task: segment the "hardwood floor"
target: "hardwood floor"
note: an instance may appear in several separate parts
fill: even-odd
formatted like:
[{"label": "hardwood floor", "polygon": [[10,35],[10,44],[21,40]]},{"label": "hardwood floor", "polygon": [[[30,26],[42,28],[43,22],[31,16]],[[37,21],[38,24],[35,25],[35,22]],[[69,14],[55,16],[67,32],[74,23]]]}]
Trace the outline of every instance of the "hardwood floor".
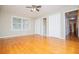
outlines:
[{"label": "hardwood floor", "polygon": [[45,37],[38,35],[31,35],[29,36],[25,36],[12,38],[0,39],[0,53],[3,54],[78,54],[79,52],[79,39],[73,36],[71,38],[69,37],[68,36],[67,40],[58,39],[50,37],[49,39],[49,37]]}]

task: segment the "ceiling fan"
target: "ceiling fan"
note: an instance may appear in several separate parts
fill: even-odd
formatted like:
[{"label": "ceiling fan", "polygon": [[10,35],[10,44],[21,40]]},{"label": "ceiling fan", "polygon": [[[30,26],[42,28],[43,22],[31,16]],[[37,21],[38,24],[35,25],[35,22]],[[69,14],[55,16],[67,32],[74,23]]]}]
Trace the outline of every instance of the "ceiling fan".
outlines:
[{"label": "ceiling fan", "polygon": [[32,5],[31,7],[29,6],[25,7],[27,8],[31,8],[31,12],[35,11],[39,12],[39,8],[41,8],[41,5]]}]

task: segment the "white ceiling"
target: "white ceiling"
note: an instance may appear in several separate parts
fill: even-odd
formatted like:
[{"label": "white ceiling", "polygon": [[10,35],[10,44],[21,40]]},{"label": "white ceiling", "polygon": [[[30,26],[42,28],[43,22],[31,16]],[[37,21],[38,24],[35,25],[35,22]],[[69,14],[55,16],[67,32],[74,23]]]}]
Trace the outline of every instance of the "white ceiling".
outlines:
[{"label": "white ceiling", "polygon": [[69,7],[78,7],[76,5],[74,6],[70,6],[66,5],[68,6],[64,5],[42,5],[42,7],[41,7],[39,12],[30,12],[31,9],[26,8],[26,6],[32,6],[30,5],[4,5],[2,6],[0,6],[1,7],[2,7],[2,11],[12,13],[21,14],[19,15],[24,15],[31,18],[36,18],[44,16],[58,11],[61,11],[68,8]]}]

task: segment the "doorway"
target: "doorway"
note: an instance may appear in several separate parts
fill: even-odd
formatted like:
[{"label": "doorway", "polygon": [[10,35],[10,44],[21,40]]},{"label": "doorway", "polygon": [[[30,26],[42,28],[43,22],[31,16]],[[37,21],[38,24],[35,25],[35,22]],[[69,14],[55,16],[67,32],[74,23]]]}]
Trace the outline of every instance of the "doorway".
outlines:
[{"label": "doorway", "polygon": [[66,37],[72,37],[73,36],[77,38],[78,36],[78,21],[77,23],[78,19],[78,10],[73,10],[75,11],[66,12],[65,15],[66,22],[65,20],[66,26]]},{"label": "doorway", "polygon": [[46,36],[47,32],[47,19],[45,18],[43,18],[43,35]]}]

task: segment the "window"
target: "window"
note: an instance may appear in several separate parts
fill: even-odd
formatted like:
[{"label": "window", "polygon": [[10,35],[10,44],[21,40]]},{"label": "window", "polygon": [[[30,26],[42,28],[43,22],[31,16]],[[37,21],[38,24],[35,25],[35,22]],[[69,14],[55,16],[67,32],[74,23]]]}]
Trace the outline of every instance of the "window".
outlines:
[{"label": "window", "polygon": [[12,17],[12,30],[15,31],[25,31],[27,29],[28,25],[28,20],[24,19],[25,18],[16,17]]}]

